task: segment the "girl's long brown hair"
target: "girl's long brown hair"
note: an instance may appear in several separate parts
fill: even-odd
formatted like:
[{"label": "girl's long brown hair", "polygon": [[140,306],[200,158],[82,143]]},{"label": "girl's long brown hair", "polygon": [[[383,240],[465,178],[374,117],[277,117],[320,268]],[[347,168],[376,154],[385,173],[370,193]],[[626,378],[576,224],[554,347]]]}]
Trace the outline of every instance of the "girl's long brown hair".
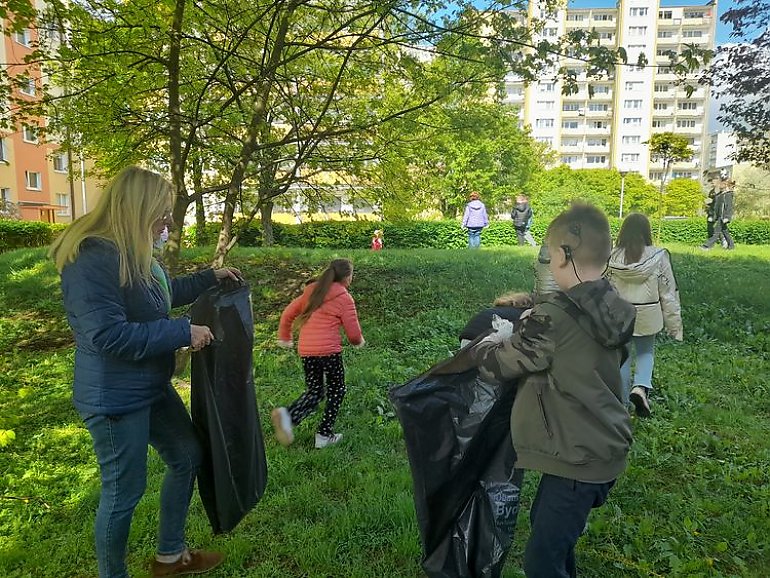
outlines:
[{"label": "girl's long brown hair", "polygon": [[309,318],[313,312],[319,308],[323,303],[325,298],[333,283],[342,281],[352,273],[353,269],[352,263],[347,259],[335,259],[330,264],[316,281],[316,284],[303,311],[296,319],[294,323],[296,329],[301,328]]},{"label": "girl's long brown hair", "polygon": [[618,237],[617,242],[618,247],[623,248],[625,252],[625,264],[631,264],[639,261],[645,248],[652,245],[652,239],[650,222],[645,215],[638,213],[632,213],[626,217],[621,226]]}]

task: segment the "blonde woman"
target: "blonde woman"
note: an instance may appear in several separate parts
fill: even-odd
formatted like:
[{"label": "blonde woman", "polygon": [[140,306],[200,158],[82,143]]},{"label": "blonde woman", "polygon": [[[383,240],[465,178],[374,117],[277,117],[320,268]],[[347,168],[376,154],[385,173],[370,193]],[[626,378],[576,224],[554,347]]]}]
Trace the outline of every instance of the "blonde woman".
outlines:
[{"label": "blonde woman", "polygon": [[169,318],[171,308],[189,303],[219,280],[240,275],[236,268],[210,269],[172,280],[153,256],[153,246],[170,223],[171,185],[158,174],[136,167],[127,167],[112,179],[94,210],[74,221],[54,243],[49,251],[60,273],[64,305],[76,344],[73,402],[92,438],[101,473],[101,495],[95,523],[96,551],[100,578],[128,578],[125,556],[133,510],[146,489],[148,444],[154,447],[168,467],[161,492],[157,556],[152,565],[152,576],[170,576],[207,571],[222,562],[222,554],[186,549],[184,529],[196,475],[202,456],[189,414],[170,381],[174,366],[174,350],[186,346],[198,351],[214,339],[209,327],[192,325],[187,318]]}]

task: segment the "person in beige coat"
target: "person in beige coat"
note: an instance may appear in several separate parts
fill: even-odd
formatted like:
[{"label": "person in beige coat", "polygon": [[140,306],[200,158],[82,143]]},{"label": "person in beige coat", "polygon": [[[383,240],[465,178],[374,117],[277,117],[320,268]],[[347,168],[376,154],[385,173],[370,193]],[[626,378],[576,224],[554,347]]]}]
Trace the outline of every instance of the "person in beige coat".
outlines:
[{"label": "person in beige coat", "polygon": [[633,379],[633,388],[631,381],[631,355],[622,367],[624,401],[633,403],[637,416],[646,417],[651,415],[648,394],[652,388],[655,336],[664,329],[673,338],[679,341],[683,340],[683,329],[679,294],[668,250],[653,246],[650,223],[646,216],[633,212],[624,220],[619,233],[616,247],[611,254],[609,264],[609,279],[621,297],[635,306],[637,313],[631,344],[636,356],[636,364]]}]

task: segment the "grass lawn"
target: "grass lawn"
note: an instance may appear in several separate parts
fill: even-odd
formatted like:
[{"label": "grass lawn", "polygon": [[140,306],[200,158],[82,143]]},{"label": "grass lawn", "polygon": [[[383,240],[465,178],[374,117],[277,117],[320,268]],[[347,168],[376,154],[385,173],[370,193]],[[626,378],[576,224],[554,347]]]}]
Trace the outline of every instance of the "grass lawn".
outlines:
[{"label": "grass lawn", "polygon": [[[337,425],[346,438],[339,446],[316,452],[311,442],[318,415],[298,427],[296,444],[287,450],[274,443],[268,411],[290,401],[304,389],[300,362],[295,353],[276,348],[275,334],[281,309],[298,293],[301,283],[338,253],[328,251],[238,249],[229,262],[241,268],[252,286],[256,326],[254,357],[257,397],[267,437],[269,484],[263,500],[232,534],[213,538],[196,494],[188,525],[189,544],[226,551],[227,561],[211,577],[420,577],[420,552],[408,466],[401,431],[387,399],[387,389],[423,371],[458,347],[457,334],[468,318],[503,291],[531,289],[534,251],[526,247],[476,251],[354,251],[346,253],[357,266],[352,288],[367,341],[365,349],[345,351],[348,391]],[[741,247],[731,253],[674,246],[672,250],[684,308],[685,342],[658,341],[652,419],[634,422],[635,439],[627,472],[619,479],[606,506],[592,513],[589,532],[579,541],[578,564],[584,577],[711,576],[770,576],[770,355],[770,247]],[[0,577],[96,577],[92,523],[98,500],[98,471],[88,436],[70,402],[74,348],[60,302],[58,277],[40,249],[0,254],[0,430],[14,430],[16,438],[0,450]],[[154,547],[162,464],[151,452],[148,489],[135,514],[129,546],[129,565],[134,576],[144,576]],[[537,476],[529,474],[517,534],[504,576],[517,577],[528,528],[527,514]],[[183,268],[202,267],[210,252],[186,252]],[[183,379],[176,384],[189,399],[189,384]]]}]

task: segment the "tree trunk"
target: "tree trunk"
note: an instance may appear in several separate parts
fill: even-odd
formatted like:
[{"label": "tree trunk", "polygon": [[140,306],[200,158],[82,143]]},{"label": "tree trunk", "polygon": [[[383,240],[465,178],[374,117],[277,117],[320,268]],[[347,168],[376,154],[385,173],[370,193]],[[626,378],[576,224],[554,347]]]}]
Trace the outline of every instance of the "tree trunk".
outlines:
[{"label": "tree trunk", "polygon": [[263,246],[274,246],[274,234],[272,222],[272,212],[274,204],[271,199],[261,203],[260,208],[262,232],[263,232],[263,240],[262,242]]},{"label": "tree trunk", "polygon": [[206,218],[203,200],[200,195],[196,195],[195,207],[196,225],[196,246],[205,246],[208,242],[206,227]]}]

